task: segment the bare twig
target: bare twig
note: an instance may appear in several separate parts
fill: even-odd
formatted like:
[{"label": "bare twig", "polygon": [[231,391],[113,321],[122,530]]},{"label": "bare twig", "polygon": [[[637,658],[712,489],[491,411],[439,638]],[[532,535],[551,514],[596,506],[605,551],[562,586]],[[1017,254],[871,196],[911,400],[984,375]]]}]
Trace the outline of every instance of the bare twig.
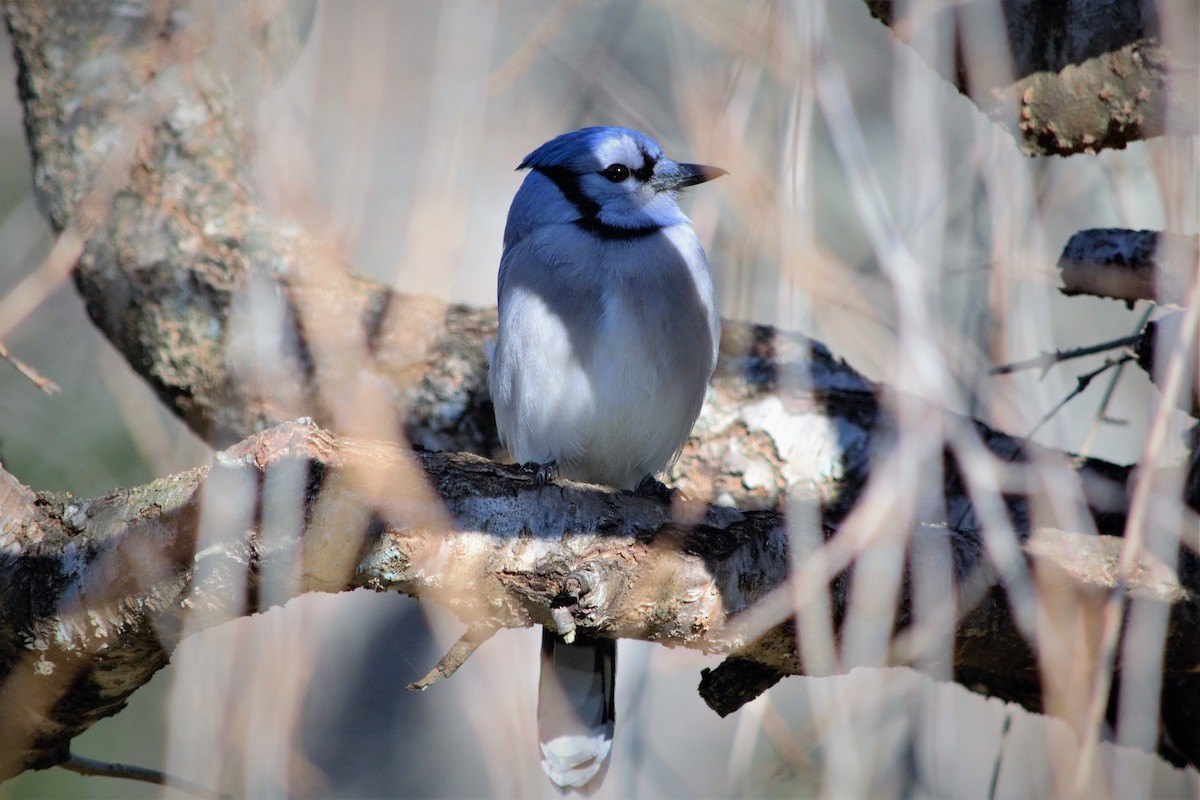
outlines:
[{"label": "bare twig", "polygon": [[77,230],[67,229],[59,236],[42,262],[28,274],[0,300],[0,337],[6,336],[43,302],[67,277],[83,251],[84,241]]},{"label": "bare twig", "polygon": [[0,360],[7,361],[38,388],[47,395],[53,395],[59,392],[60,388],[55,382],[41,374],[31,366],[14,356],[4,343],[0,340]]},{"label": "bare twig", "polygon": [[1031,369],[1041,369],[1043,373],[1056,364],[1065,361],[1135,344],[1140,336],[1136,334],[1101,343],[1068,350],[1057,350],[1053,352],[1044,351],[1036,357],[1024,361],[1016,362],[995,367],[990,370],[990,375],[1003,375]]},{"label": "bare twig", "polygon": [[420,679],[409,684],[406,688],[410,691],[424,691],[434,684],[453,675],[479,647],[496,633],[498,628],[490,626],[472,626],[456,641],[430,672]]},{"label": "bare twig", "polygon": [[[1085,455],[1089,453],[1102,424],[1123,425],[1126,421],[1108,417],[1107,411],[1113,395],[1121,377],[1124,373],[1126,364],[1122,364],[1117,367],[1109,381],[1095,415],[1079,451],[1079,455]],[[1146,307],[1134,329],[1134,335],[1140,339],[1143,331],[1154,309],[1153,305]]]},{"label": "bare twig", "polygon": [[219,800],[232,800],[232,796],[209,788],[202,785],[161,771],[143,767],[98,760],[72,754],[58,766],[81,775],[119,778],[158,785],[177,790],[194,796]]},{"label": "bare twig", "polygon": [[995,757],[992,774],[989,782],[988,799],[993,800],[997,797],[997,791],[999,783],[999,779],[1010,735],[1013,714],[1009,710],[1004,717],[1000,734],[1000,745]]},{"label": "bare twig", "polygon": [[1046,423],[1068,403],[1087,389],[1093,379],[1110,369],[1120,366],[1135,359],[1135,355],[1129,354],[1115,360],[1107,358],[1102,366],[1092,371],[1076,377],[1077,386],[1049,411],[1041,419],[1026,436],[1031,439],[1042,426]]}]

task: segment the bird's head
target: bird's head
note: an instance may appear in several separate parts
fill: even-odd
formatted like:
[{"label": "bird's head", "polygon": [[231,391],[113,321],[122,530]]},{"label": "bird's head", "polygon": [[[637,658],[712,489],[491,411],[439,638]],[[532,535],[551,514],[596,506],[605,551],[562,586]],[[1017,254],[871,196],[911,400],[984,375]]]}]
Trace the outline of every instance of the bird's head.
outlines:
[{"label": "bird's head", "polygon": [[727,174],[723,169],[695,164],[679,163],[666,158],[657,142],[640,132],[620,127],[590,127],[558,136],[535,150],[522,161],[517,169],[531,169],[551,182],[579,215],[573,221],[603,235],[622,236],[624,231],[634,235],[687,221],[676,202],[677,191]]}]

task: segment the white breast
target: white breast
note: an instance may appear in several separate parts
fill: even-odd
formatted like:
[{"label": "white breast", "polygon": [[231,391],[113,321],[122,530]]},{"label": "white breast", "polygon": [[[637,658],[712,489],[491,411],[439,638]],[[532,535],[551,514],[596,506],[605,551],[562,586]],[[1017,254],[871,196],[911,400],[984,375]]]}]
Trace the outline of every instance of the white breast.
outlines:
[{"label": "white breast", "polygon": [[[516,461],[557,461],[565,477],[627,488],[667,467],[682,446],[699,411],[716,358],[718,323],[706,262],[689,226],[675,226],[658,235],[624,242],[600,241],[569,225],[517,245],[525,250],[506,254],[506,277],[500,300],[500,324],[497,346],[489,379],[501,438]],[[554,257],[554,249],[573,255],[570,261]]]}]

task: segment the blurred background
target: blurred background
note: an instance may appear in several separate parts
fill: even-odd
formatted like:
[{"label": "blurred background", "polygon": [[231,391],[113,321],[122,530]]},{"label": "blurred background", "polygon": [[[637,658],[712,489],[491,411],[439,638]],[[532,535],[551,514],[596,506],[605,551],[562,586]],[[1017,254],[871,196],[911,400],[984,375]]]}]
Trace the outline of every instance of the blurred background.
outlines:
[{"label": "blurred background", "polygon": [[[635,127],[658,139],[670,157],[725,167],[730,175],[695,191],[683,201],[708,252],[724,317],[771,324],[818,338],[868,377],[929,395],[897,357],[910,333],[899,286],[913,290],[951,380],[937,391],[938,402],[1023,437],[1103,356],[1000,379],[986,374],[993,364],[1124,336],[1136,330],[1143,308],[1058,294],[1055,261],[1070,234],[1087,227],[1165,228],[1195,234],[1198,190],[1195,141],[1157,140],[1088,158],[1033,160],[856,2],[675,0],[408,0],[318,4],[313,30],[294,69],[258,103],[260,191],[281,220],[297,220],[362,271],[405,292],[492,306],[505,214],[523,176],[513,171],[525,154],[558,133],[593,124]],[[432,666],[462,629],[450,616],[405,598],[361,593],[301,598],[281,608],[192,636],[126,710],[75,741],[78,754],[160,768],[242,796],[449,797],[552,795],[538,765],[533,727],[538,644],[536,631],[501,632],[452,679],[417,695],[403,689]],[[786,680],[731,718],[718,719],[695,694],[701,668],[717,663],[698,654],[622,643],[616,755],[600,797],[986,794],[993,781],[1015,797],[1053,787],[1053,757],[1075,746],[1068,730],[905,670]],[[70,282],[53,287],[2,341],[63,389],[48,399],[6,364],[0,364],[0,460],[29,487],[92,496],[208,462],[212,453],[167,412],[91,324]],[[0,43],[0,297],[39,265],[52,240],[31,194],[31,173],[7,40]],[[1039,443],[1127,464],[1139,456],[1156,396],[1143,375],[1130,369],[1117,384],[1103,424],[1096,421],[1103,381],[1036,432]],[[0,787],[0,797],[155,797],[158,789],[50,771],[22,776]],[[876,237],[881,223],[892,226],[913,257],[899,279]],[[923,782],[906,788],[890,781],[916,762]],[[1176,457],[1186,419],[1178,414],[1169,443]],[[873,207],[851,190],[865,179],[873,189]],[[1148,770],[1149,758],[1130,754],[1131,770]]]}]

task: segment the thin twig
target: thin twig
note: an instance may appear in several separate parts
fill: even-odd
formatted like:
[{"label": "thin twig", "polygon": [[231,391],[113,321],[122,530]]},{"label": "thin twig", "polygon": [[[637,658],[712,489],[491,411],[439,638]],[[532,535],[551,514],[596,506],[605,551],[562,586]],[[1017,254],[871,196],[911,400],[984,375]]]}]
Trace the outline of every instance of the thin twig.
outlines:
[{"label": "thin twig", "polygon": [[999,780],[1011,729],[1013,714],[1011,709],[1006,712],[1002,725],[1000,744],[996,754],[991,777],[989,782],[988,799],[993,800],[997,797],[997,792],[999,785]]},{"label": "thin twig", "polygon": [[60,388],[54,381],[44,376],[35,369],[12,354],[4,343],[0,340],[0,359],[7,361],[38,388],[47,395],[53,395],[59,392]]},{"label": "thin twig", "polygon": [[1081,394],[1088,386],[1093,379],[1111,368],[1120,366],[1135,359],[1134,355],[1128,354],[1116,360],[1108,359],[1097,369],[1076,377],[1077,384],[1074,390],[1065,397],[1048,412],[1042,418],[1026,436],[1025,439],[1031,439],[1043,425],[1047,422],[1070,401]]},{"label": "thin twig", "polygon": [[438,681],[451,677],[479,647],[496,633],[497,629],[492,627],[471,627],[451,647],[446,654],[423,678],[407,685],[408,691],[423,691]]},{"label": "thin twig", "polygon": [[58,766],[81,775],[109,777],[132,780],[164,786],[195,796],[220,800],[232,800],[232,796],[175,776],[169,775],[161,771],[138,766],[102,761],[72,754]]},{"label": "thin twig", "polygon": [[35,269],[26,275],[0,299],[0,337],[5,337],[46,300],[68,277],[83,252],[85,238],[73,224],[60,234],[43,260]]},{"label": "thin twig", "polygon": [[1016,362],[995,367],[990,370],[990,375],[1002,375],[1030,369],[1039,369],[1046,371],[1055,364],[1064,361],[1135,344],[1140,336],[1136,334],[1105,342],[1073,349],[1050,352],[1043,351],[1039,356],[1020,362]]},{"label": "thin twig", "polygon": [[[1107,410],[1120,379],[1124,372],[1126,364],[1122,363],[1117,368],[1109,381],[1096,413],[1078,453],[1082,457],[1089,453],[1102,424],[1124,425],[1125,421],[1108,417]],[[1134,335],[1139,336],[1147,324],[1155,306],[1149,305],[1141,316],[1134,330]]]}]

